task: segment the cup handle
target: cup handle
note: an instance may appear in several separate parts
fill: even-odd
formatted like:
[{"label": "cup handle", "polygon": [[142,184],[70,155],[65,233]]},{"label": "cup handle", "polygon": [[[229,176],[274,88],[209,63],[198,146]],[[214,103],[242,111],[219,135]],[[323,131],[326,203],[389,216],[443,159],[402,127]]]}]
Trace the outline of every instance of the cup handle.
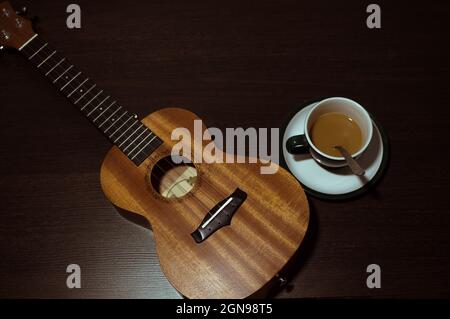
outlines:
[{"label": "cup handle", "polygon": [[304,134],[300,135],[296,135],[291,137],[287,139],[286,144],[286,148],[288,152],[295,155],[298,154],[304,154],[309,153],[309,146],[306,138]]}]

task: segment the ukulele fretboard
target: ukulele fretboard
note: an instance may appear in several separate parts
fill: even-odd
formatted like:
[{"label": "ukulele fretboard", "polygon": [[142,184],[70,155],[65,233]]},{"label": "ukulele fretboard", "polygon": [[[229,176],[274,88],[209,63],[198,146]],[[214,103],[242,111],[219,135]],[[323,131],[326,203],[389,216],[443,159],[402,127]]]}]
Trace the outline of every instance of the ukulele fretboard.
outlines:
[{"label": "ukulele fretboard", "polygon": [[38,70],[46,76],[95,126],[131,160],[138,166],[157,148],[162,144],[162,140],[157,136],[138,119],[136,115],[131,114],[115,100],[100,88],[87,76],[38,36],[34,36],[20,51],[36,66]]}]

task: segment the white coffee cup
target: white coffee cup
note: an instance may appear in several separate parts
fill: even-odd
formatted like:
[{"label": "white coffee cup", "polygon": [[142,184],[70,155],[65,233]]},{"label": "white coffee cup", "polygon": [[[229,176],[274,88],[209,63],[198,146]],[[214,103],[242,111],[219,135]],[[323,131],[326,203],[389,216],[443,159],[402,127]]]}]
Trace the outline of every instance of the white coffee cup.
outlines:
[{"label": "white coffee cup", "polygon": [[367,148],[372,138],[373,130],[373,126],[372,121],[368,113],[361,105],[354,101],[347,98],[339,97],[332,97],[321,101],[314,106],[308,113],[305,119],[303,131],[304,133],[290,137],[286,142],[286,147],[289,153],[294,154],[301,154],[310,153],[313,158],[321,164],[330,167],[339,167],[347,165],[344,157],[340,157],[332,156],[323,152],[315,146],[311,138],[310,133],[311,128],[320,116],[329,113],[341,113],[353,119],[360,128],[362,137],[362,146],[355,152],[350,155],[354,158],[359,157]]}]

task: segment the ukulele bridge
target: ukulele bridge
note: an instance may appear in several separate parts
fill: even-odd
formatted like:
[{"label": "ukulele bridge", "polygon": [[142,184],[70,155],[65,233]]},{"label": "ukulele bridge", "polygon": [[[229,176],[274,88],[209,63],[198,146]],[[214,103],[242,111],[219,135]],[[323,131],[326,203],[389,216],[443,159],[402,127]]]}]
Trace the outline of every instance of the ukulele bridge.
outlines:
[{"label": "ukulele bridge", "polygon": [[197,243],[201,243],[211,235],[218,230],[223,227],[231,224],[231,220],[236,211],[240,207],[247,197],[246,193],[238,188],[231,194],[231,195],[220,202],[216,205],[207,213],[205,217],[201,223],[198,227],[191,235]]}]

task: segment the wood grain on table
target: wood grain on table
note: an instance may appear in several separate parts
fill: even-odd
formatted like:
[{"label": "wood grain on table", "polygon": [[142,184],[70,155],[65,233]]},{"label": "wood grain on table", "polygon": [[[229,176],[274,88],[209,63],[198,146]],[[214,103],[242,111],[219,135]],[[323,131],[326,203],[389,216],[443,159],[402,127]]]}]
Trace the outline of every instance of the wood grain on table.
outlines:
[{"label": "wood grain on table", "polygon": [[[367,3],[356,1],[327,1],[189,2],[137,1],[132,3],[82,0],[77,2],[82,9],[82,29],[69,31],[65,25],[67,1],[21,1],[39,20],[37,31],[126,106],[142,117],[159,108],[174,106],[186,108],[200,115],[209,127],[282,127],[289,113],[304,102],[318,97],[343,96],[354,99],[367,108],[385,128],[389,136],[391,155],[388,171],[375,190],[356,199],[338,203],[309,198],[311,213],[310,229],[288,287],[275,293],[275,297],[450,297],[450,269],[449,155],[448,127],[450,98],[448,94],[449,55],[447,14],[450,8],[446,1],[417,5],[404,1],[377,1],[382,10],[382,29],[370,31],[365,24]],[[122,218],[102,193],[99,180],[100,165],[110,145],[20,54],[9,52],[0,56],[0,297],[101,298],[120,298],[178,297],[159,270],[151,232]],[[72,262],[82,267],[82,289],[67,289],[65,269]],[[368,289],[366,267],[374,262],[382,268],[382,289]]]}]

